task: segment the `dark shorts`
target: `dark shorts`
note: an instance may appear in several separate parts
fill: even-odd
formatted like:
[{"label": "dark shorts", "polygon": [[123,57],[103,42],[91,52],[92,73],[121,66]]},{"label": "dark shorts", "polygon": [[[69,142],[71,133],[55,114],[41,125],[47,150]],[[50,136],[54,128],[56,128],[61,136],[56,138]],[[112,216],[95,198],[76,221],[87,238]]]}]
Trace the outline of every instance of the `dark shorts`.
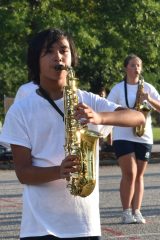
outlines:
[{"label": "dark shorts", "polygon": [[56,240],[60,239],[63,240],[84,240],[82,239],[87,240],[100,240],[101,238],[97,236],[93,237],[85,237],[71,238],[59,238],[54,236],[48,235],[46,236],[32,237],[19,238],[21,239],[19,240]]},{"label": "dark shorts", "polygon": [[148,144],[144,143],[135,142],[123,140],[117,140],[113,141],[114,150],[117,158],[118,158],[122,156],[133,152],[134,154],[135,152],[136,159],[138,159],[144,161],[149,161],[149,160],[151,156],[152,144]]}]

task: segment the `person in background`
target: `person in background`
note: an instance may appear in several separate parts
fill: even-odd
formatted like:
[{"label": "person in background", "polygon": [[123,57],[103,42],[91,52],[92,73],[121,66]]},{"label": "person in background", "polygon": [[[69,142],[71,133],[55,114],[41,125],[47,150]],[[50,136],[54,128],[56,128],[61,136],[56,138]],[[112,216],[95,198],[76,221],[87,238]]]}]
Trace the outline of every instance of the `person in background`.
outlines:
[{"label": "person in background", "polygon": [[[122,222],[126,224],[133,223],[147,223],[141,212],[141,208],[144,191],[144,174],[149,160],[151,155],[151,150],[153,142],[152,130],[151,123],[151,115],[149,111],[146,120],[145,131],[143,135],[139,136],[135,135],[132,127],[128,127],[126,128],[117,126],[113,128],[113,144],[114,148],[122,174],[120,185],[120,196],[123,209],[122,218]],[[116,84],[111,90],[109,94],[107,99],[130,109],[134,109],[136,106],[136,101],[139,100],[140,105],[147,102],[148,107],[160,112],[160,96],[156,89],[149,83],[145,82],[142,90],[139,96],[137,96],[138,87],[140,83],[140,81],[142,70],[142,60],[137,56],[131,53],[124,61],[124,66],[125,74],[124,78],[121,82]]]},{"label": "person in background", "polygon": [[14,102],[18,101],[24,97],[28,96],[31,92],[32,94],[32,91],[35,91],[38,87],[39,86],[32,81],[29,82],[24,84],[19,87],[19,89],[18,89],[14,99]]},{"label": "person in background", "polygon": [[107,92],[105,87],[101,87],[98,91],[98,95],[101,97],[102,97],[106,98],[107,96]]},{"label": "person in background", "polygon": [[[92,193],[86,197],[76,196],[72,195],[67,187],[67,181],[73,173],[79,171],[80,165],[78,157],[74,155],[67,155],[64,148],[65,142],[65,127],[63,119],[64,105],[63,93],[68,73],[67,69],[71,67],[75,67],[77,63],[77,55],[73,40],[67,33],[58,29],[46,29],[36,34],[30,42],[28,50],[28,59],[27,63],[29,71],[29,79],[33,79],[33,82],[40,87],[21,100],[14,103],[7,113],[0,137],[0,143],[7,144],[11,144],[16,174],[20,182],[24,185],[23,198],[23,208],[20,235],[20,240],[53,240],[57,239],[78,240],[96,240],[100,239],[101,231],[99,205],[99,186],[98,182],[99,172],[99,145],[97,142],[96,153],[96,164],[95,168],[96,180],[96,184]],[[134,110],[122,110],[121,106],[100,97],[98,95],[77,89],[77,93],[79,104],[76,108],[76,118],[88,122],[88,129],[98,132],[108,135],[108,125],[133,126],[138,125],[145,122],[143,114]],[[107,126],[101,126],[106,123]]]}]

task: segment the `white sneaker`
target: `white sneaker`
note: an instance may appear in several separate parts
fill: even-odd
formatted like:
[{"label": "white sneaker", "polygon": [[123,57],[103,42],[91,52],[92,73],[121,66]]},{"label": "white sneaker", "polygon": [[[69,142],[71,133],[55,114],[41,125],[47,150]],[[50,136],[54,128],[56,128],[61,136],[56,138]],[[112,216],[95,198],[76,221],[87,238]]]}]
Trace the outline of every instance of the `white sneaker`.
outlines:
[{"label": "white sneaker", "polygon": [[132,214],[132,210],[131,209],[127,209],[123,211],[122,218],[122,223],[125,224],[129,224],[136,223],[136,220]]},{"label": "white sneaker", "polygon": [[136,209],[138,210],[135,210],[134,218],[136,219],[137,223],[140,223],[145,224],[146,222],[145,218],[143,217],[140,211],[141,210]]}]

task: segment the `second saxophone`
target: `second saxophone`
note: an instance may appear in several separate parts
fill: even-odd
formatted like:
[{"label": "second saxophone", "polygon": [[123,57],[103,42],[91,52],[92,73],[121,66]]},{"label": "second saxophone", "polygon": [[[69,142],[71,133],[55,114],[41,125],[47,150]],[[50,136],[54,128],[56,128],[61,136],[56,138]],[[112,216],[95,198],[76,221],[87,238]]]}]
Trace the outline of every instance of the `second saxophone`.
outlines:
[{"label": "second saxophone", "polygon": [[[141,101],[141,94],[143,93],[144,87],[144,80],[143,77],[140,81],[139,79],[139,84],[137,94],[136,100],[136,104],[135,108],[137,111],[141,111],[145,116],[146,119],[148,114],[151,110],[145,101],[142,104]],[[139,137],[140,137],[144,134],[145,130],[145,124],[138,126],[134,128],[134,134]]]}]

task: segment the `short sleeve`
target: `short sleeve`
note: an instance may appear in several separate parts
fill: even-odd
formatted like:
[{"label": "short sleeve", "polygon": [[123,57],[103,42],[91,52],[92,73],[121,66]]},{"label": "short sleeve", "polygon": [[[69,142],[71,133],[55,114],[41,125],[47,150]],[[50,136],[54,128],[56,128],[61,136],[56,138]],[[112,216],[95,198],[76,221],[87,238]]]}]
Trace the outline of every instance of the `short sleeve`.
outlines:
[{"label": "short sleeve", "polygon": [[18,111],[12,111],[16,109],[11,107],[11,108],[9,110],[6,115],[4,123],[2,127],[2,131],[0,135],[0,144],[7,147],[11,144],[14,144],[24,146],[30,148],[31,148],[31,146],[25,125],[21,114],[18,114]]}]

